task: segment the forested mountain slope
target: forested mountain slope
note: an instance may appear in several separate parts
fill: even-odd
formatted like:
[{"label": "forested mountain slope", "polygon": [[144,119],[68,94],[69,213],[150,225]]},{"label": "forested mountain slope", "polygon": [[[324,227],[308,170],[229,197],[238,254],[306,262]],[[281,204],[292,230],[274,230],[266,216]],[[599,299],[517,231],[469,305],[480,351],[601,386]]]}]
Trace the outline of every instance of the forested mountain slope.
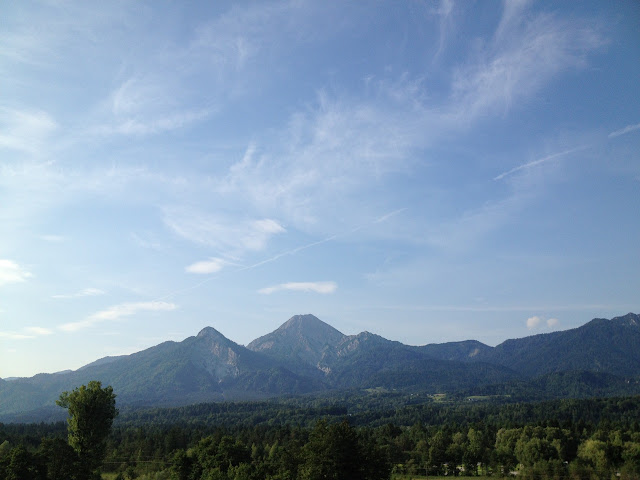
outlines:
[{"label": "forested mountain slope", "polygon": [[200,402],[250,400],[287,395],[316,394],[328,395],[348,389],[378,389],[402,392],[453,393],[468,395],[501,395],[516,398],[549,398],[561,396],[617,395],[637,393],[640,383],[640,318],[634,313],[610,320],[595,319],[579,328],[507,341],[493,348],[473,340],[436,345],[410,346],[366,332],[355,335],[345,335],[311,314],[294,316],[273,332],[255,340],[245,347],[230,340],[212,327],[204,328],[198,335],[179,342],[167,342],[134,354],[97,360],[76,371],[0,381],[0,417],[47,408],[51,410],[61,392],[95,380],[114,387],[120,405],[156,406],[165,405],[185,405]]},{"label": "forested mountain slope", "polygon": [[611,319],[595,319],[580,327],[568,330],[508,340],[492,349],[486,349],[469,359],[473,361],[481,361],[506,366],[527,377],[533,377],[555,372],[570,371],[587,371],[608,373],[620,376],[640,376],[640,317],[632,312],[624,316]]}]

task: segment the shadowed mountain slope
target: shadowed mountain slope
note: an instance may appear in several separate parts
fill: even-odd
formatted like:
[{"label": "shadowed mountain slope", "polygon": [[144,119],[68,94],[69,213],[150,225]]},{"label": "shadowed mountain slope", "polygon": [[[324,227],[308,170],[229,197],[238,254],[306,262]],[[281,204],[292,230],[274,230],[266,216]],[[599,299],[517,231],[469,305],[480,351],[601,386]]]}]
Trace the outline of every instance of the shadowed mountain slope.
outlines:
[{"label": "shadowed mountain slope", "polygon": [[95,379],[114,387],[120,405],[145,406],[185,405],[200,402],[250,400],[287,395],[329,393],[349,389],[381,388],[409,392],[419,391],[432,393],[481,392],[536,398],[554,396],[587,396],[590,391],[611,394],[638,391],[640,384],[640,316],[631,313],[611,320],[595,319],[579,328],[506,341],[494,348],[472,340],[412,347],[368,332],[347,336],[312,315],[295,315],[273,332],[254,340],[247,348],[230,340],[212,327],[206,327],[197,335],[180,342],[169,341],[134,354],[100,359],[74,371],[0,381],[0,419],[43,409],[56,410],[55,401],[61,393]]},{"label": "shadowed mountain slope", "polygon": [[479,355],[485,354],[493,348],[475,340],[468,340],[458,342],[451,342],[440,344],[429,344],[424,346],[418,347],[422,352],[434,358],[442,360],[465,361],[470,360]]},{"label": "shadowed mountain slope", "polygon": [[506,366],[528,377],[532,377],[562,371],[587,371],[607,373],[620,376],[640,376],[640,317],[632,312],[627,315],[610,319],[595,319],[580,327],[568,330],[508,340],[489,350],[485,350],[470,360],[479,361]]},{"label": "shadowed mountain slope", "polygon": [[45,374],[0,383],[0,413],[4,414],[36,409],[48,405],[53,405],[61,392],[72,389],[91,380],[97,380],[113,386],[118,396],[118,403],[132,405],[176,405],[208,401],[266,398],[275,395],[303,393],[318,390],[322,386],[312,379],[297,375],[289,370],[280,362],[254,352],[228,339],[211,327],[207,327],[194,337],[190,337],[181,342],[166,342],[134,354],[96,362],[80,369],[63,375]]}]

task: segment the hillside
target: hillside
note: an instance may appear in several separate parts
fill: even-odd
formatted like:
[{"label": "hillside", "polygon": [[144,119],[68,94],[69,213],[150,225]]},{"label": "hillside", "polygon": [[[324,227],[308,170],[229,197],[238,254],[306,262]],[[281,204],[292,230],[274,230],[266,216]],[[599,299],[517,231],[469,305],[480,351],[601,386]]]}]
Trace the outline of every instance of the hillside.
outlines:
[{"label": "hillside", "polygon": [[51,412],[60,393],[95,379],[111,385],[117,393],[119,405],[128,406],[155,406],[186,405],[201,402],[252,400],[294,395],[317,394],[330,395],[347,390],[381,389],[401,393],[455,393],[463,395],[500,395],[506,398],[524,398],[585,397],[591,394],[614,395],[637,393],[640,387],[640,318],[633,313],[610,320],[595,319],[578,328],[506,341],[494,348],[473,340],[427,345],[419,347],[405,345],[368,332],[347,336],[312,315],[296,315],[272,332],[253,341],[246,347],[233,342],[212,327],[206,327],[196,335],[179,342],[168,341],[134,354],[100,359],[75,371],[0,381],[0,419],[32,412]]},{"label": "hillside", "polygon": [[640,376],[640,317],[636,314],[629,314],[611,319],[595,319],[580,327],[568,330],[508,340],[491,349],[486,349],[469,359],[508,367],[527,377],[534,377],[550,373],[566,371],[588,371],[604,373],[620,376]]}]

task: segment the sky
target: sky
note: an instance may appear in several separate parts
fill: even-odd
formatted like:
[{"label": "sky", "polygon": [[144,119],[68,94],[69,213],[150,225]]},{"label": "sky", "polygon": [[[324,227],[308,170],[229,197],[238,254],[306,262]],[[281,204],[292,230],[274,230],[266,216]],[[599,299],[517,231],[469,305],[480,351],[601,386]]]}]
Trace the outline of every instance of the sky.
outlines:
[{"label": "sky", "polygon": [[348,335],[368,331],[412,345],[476,339],[493,346],[507,339],[577,327],[591,320],[640,311],[640,6],[638,2],[431,1],[331,2],[287,0],[274,2],[58,1],[0,2],[0,378],[78,368],[103,356],[129,354],[168,340],[181,341],[209,325],[240,345],[272,331],[293,315],[311,313]]}]

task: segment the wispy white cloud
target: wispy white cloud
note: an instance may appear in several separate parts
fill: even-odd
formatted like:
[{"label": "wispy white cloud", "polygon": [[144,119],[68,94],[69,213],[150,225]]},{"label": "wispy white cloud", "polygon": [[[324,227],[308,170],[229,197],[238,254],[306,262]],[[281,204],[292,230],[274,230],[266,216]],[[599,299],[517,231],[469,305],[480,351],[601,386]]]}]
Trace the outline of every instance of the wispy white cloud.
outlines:
[{"label": "wispy white cloud", "polygon": [[26,327],[25,329],[27,332],[36,336],[42,336],[51,335],[54,333],[53,330],[47,328],[41,327],[31,326],[33,327]]},{"label": "wispy white cloud", "polygon": [[[309,41],[318,41],[337,29],[346,28],[346,21],[334,22],[333,8],[320,8],[312,2],[286,1],[277,3],[255,4],[229,8],[226,12],[199,23],[185,42],[165,46],[160,53],[144,58],[127,68],[124,80],[113,90],[105,103],[112,118],[96,130],[104,134],[149,135],[186,127],[216,114],[219,105],[250,92],[254,83],[265,77],[269,69],[262,65],[266,58],[277,58],[296,46]],[[206,88],[194,89],[185,86],[204,81],[206,78]],[[320,22],[324,28],[318,28]]]},{"label": "wispy white cloud", "polygon": [[[227,175],[215,184],[216,191],[223,195],[236,195],[260,210],[277,211],[298,227],[310,228],[321,224],[327,232],[327,222],[331,223],[331,229],[344,229],[346,223],[354,223],[373,214],[366,202],[361,203],[359,210],[352,198],[364,195],[390,175],[408,173],[416,162],[414,153],[431,144],[441,130],[435,117],[415,105],[420,96],[415,84],[407,80],[397,84],[379,83],[375,101],[370,98],[359,99],[343,97],[320,92],[316,105],[290,115],[287,127],[276,144],[255,140],[250,143],[243,157],[229,168]],[[341,216],[335,216],[336,207],[341,209]],[[339,218],[345,219],[342,225],[334,223]]]},{"label": "wispy white cloud", "polygon": [[139,234],[134,232],[131,235],[132,240],[140,247],[152,250],[159,251],[163,249],[162,245],[154,235],[149,233],[143,233]]},{"label": "wispy white cloud", "polygon": [[11,340],[21,340],[30,339],[34,338],[34,335],[31,335],[14,332],[1,332],[0,330],[0,338],[5,338]]},{"label": "wispy white cloud", "polygon": [[511,169],[500,174],[496,176],[493,180],[501,180],[508,176],[520,171],[526,170],[531,168],[568,155],[585,149],[591,147],[588,145],[585,145],[573,148],[552,154],[536,160],[525,163]]},{"label": "wispy white cloud", "polygon": [[224,267],[227,262],[223,259],[219,258],[212,258],[208,260],[196,262],[186,267],[185,271],[189,273],[200,274],[206,274],[215,273],[219,271]]},{"label": "wispy white cloud", "polygon": [[19,283],[25,281],[33,275],[15,262],[7,259],[0,259],[0,286],[12,283]]},{"label": "wispy white cloud", "polygon": [[124,303],[113,306],[93,314],[81,321],[62,324],[57,329],[68,332],[74,332],[94,325],[106,321],[116,321],[123,317],[127,317],[135,315],[141,312],[150,311],[171,311],[177,309],[177,304],[159,301],[152,301],[150,302]]},{"label": "wispy white cloud", "polygon": [[179,129],[206,119],[212,112],[210,108],[191,105],[180,98],[180,84],[173,84],[173,76],[160,75],[151,72],[144,75],[134,75],[123,82],[111,95],[111,106],[112,120],[103,125],[94,128],[95,133],[106,135],[116,134],[140,136],[149,135]]},{"label": "wispy white cloud", "polygon": [[293,282],[285,283],[263,288],[257,291],[261,294],[271,294],[280,291],[287,291],[285,290],[293,291],[310,292],[322,294],[330,294],[335,292],[337,288],[337,283],[329,281],[327,282]]},{"label": "wispy white cloud", "polygon": [[40,238],[45,241],[53,243],[58,243],[66,241],[66,237],[60,235],[48,234],[44,234],[46,235],[41,235]]},{"label": "wispy white cloud", "polygon": [[108,126],[103,126],[96,129],[96,133],[105,134],[110,134],[114,133],[126,135],[150,135],[182,128],[205,119],[210,115],[211,110],[190,110],[188,111],[170,112],[147,118],[138,117],[136,118],[129,118],[119,121],[114,125]]},{"label": "wispy white cloud", "polygon": [[50,335],[54,333],[51,329],[40,327],[33,326],[31,327],[26,327],[20,332],[11,331],[11,332],[0,332],[0,338],[5,338],[11,340],[22,340],[31,339],[35,338],[39,336],[45,336]]},{"label": "wispy white cloud", "polygon": [[52,295],[52,298],[61,299],[68,299],[84,297],[106,295],[106,292],[100,289],[89,287],[75,293],[69,294],[62,294]]},{"label": "wispy white cloud", "polygon": [[[26,65],[44,68],[58,65],[68,59],[75,61],[77,67],[89,62],[78,62],[79,57],[94,55],[98,49],[104,54],[103,44],[97,39],[108,38],[113,42],[128,27],[132,26],[132,19],[144,18],[139,7],[130,7],[125,4],[88,5],[67,3],[45,2],[38,9],[30,12],[29,21],[25,23],[19,21],[21,16],[6,14],[4,27],[0,34],[0,43],[3,47],[0,51],[0,57],[20,67]],[[118,52],[118,58],[122,59],[122,51]],[[40,28],[45,23],[49,28]]]},{"label": "wispy white cloud", "polygon": [[531,0],[511,0],[503,2],[503,10],[499,25],[494,35],[494,41],[506,41],[505,37],[508,37],[517,33],[517,27],[522,24],[523,15],[530,4],[532,3]]},{"label": "wispy white cloud", "polygon": [[[566,72],[585,67],[589,56],[607,42],[592,24],[578,20],[570,22],[550,14],[529,11],[529,2],[505,2],[501,24],[493,36],[471,49],[474,55],[455,68],[450,93],[435,104],[429,95],[425,80],[404,75],[396,82],[368,77],[363,96],[350,97],[320,90],[316,104],[292,115],[280,146],[253,139],[243,158],[230,168],[227,175],[216,189],[223,195],[240,194],[261,209],[280,212],[291,224],[304,229],[323,228],[328,231],[327,224],[338,220],[334,214],[337,201],[345,201],[339,218],[348,223],[368,215],[367,203],[352,202],[353,198],[362,198],[379,183],[394,174],[406,174],[416,168],[416,159],[420,157],[422,169],[432,160],[428,149],[439,146],[454,134],[489,115],[504,115],[513,107],[527,101],[554,78]],[[564,151],[515,168],[496,177],[500,179],[571,153]],[[436,13],[447,19],[455,9],[449,2],[442,2]],[[515,203],[507,199],[501,205]],[[334,224],[328,228],[345,228]]]},{"label": "wispy white cloud", "polygon": [[57,123],[49,113],[38,110],[31,111],[27,110],[18,110],[0,106],[0,150],[4,148],[35,154],[39,153],[43,143],[48,136],[57,128]]},{"label": "wispy white cloud", "polygon": [[453,0],[440,0],[438,7],[428,7],[427,14],[439,16],[439,32],[438,47],[433,57],[433,61],[437,61],[446,48],[447,41],[451,34],[451,31],[455,25],[452,19],[452,15],[455,5]]},{"label": "wispy white cloud", "polygon": [[501,23],[492,40],[479,50],[474,58],[458,70],[453,85],[453,94],[457,104],[451,113],[459,120],[472,120],[483,114],[507,111],[517,102],[526,100],[553,77],[571,69],[581,68],[587,65],[586,56],[606,45],[606,40],[597,29],[585,22],[560,19],[550,14],[528,12],[526,7],[529,2],[504,2],[504,9]]},{"label": "wispy white cloud", "polygon": [[621,129],[611,132],[607,137],[612,138],[627,134],[640,129],[640,123],[636,124],[628,125]]},{"label": "wispy white cloud", "polygon": [[164,221],[166,226],[180,236],[191,241],[216,248],[226,254],[233,256],[242,254],[247,251],[258,251],[264,249],[272,236],[287,231],[276,221],[268,218],[256,220],[236,221],[231,219],[194,211],[182,208],[165,209]]}]

